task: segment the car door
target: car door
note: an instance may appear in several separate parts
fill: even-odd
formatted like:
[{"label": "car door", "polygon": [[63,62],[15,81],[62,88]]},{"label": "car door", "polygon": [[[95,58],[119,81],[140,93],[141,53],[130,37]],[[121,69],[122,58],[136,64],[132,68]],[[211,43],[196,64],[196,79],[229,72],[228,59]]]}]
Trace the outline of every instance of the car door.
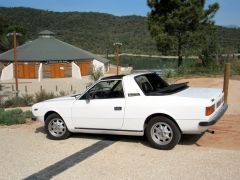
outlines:
[{"label": "car door", "polygon": [[78,100],[73,103],[72,110],[72,120],[75,127],[81,129],[81,128],[100,129],[109,129],[113,130],[117,129],[121,129],[123,122],[125,106],[125,101],[124,94],[122,86],[122,80],[104,80],[106,81],[101,81],[91,88]]}]

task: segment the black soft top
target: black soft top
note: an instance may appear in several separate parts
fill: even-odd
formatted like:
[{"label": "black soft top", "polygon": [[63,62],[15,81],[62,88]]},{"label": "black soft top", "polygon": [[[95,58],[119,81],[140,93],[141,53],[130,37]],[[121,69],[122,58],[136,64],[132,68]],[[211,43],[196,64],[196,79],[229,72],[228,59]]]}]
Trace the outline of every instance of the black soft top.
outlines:
[{"label": "black soft top", "polygon": [[125,75],[115,75],[113,76],[104,77],[100,80],[106,80],[117,79],[121,80]]}]

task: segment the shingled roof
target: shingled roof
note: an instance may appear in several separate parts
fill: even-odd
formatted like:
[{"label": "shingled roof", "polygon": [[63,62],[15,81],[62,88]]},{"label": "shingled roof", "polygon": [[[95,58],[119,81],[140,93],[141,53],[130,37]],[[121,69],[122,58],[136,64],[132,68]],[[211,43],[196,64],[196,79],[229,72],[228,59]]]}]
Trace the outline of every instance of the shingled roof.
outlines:
[{"label": "shingled roof", "polygon": [[[39,38],[36,39],[32,41],[30,41],[22,45],[17,47],[17,59],[18,61],[29,62],[52,61],[59,61],[78,60],[95,59],[105,63],[109,62],[110,61],[102,57],[100,57],[92,53],[59,40],[54,37],[53,38],[54,33],[50,31],[46,30],[39,33],[40,34]],[[0,55],[0,61],[13,61],[13,49],[10,50],[1,54]]]}]

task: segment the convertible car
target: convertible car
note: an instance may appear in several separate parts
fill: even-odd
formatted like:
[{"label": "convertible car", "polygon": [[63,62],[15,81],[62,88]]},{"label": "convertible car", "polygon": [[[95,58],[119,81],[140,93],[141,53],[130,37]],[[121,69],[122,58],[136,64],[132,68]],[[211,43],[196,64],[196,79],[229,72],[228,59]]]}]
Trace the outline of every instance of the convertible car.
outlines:
[{"label": "convertible car", "polygon": [[67,139],[71,133],[91,133],[121,135],[146,136],[150,144],[157,149],[172,149],[179,141],[182,134],[199,134],[204,132],[212,125],[217,122],[227,109],[228,105],[224,103],[224,93],[221,89],[189,87],[187,83],[173,84],[170,85],[161,78],[157,73],[142,73],[105,77],[95,83],[91,86],[82,94],[48,100],[32,105],[33,115],[44,123],[49,138],[56,140]]}]

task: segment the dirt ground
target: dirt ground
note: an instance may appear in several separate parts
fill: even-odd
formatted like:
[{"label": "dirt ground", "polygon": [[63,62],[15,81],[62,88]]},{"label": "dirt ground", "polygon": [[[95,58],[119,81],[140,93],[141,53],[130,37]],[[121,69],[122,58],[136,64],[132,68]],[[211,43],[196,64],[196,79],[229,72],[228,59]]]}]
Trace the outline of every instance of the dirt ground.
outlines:
[{"label": "dirt ground", "polygon": [[[229,85],[228,103],[229,107],[227,111],[223,117],[213,126],[212,125],[211,130],[214,130],[215,134],[206,133],[202,135],[204,136],[199,137],[197,137],[188,136],[184,139],[193,138],[199,139],[195,142],[199,146],[218,148],[225,149],[240,150],[240,80],[235,78],[230,80]],[[219,77],[217,78],[197,78],[183,79],[176,81],[179,82],[189,82],[189,85],[195,87],[210,87],[215,88],[213,87],[222,88],[223,86],[223,78]]]}]

